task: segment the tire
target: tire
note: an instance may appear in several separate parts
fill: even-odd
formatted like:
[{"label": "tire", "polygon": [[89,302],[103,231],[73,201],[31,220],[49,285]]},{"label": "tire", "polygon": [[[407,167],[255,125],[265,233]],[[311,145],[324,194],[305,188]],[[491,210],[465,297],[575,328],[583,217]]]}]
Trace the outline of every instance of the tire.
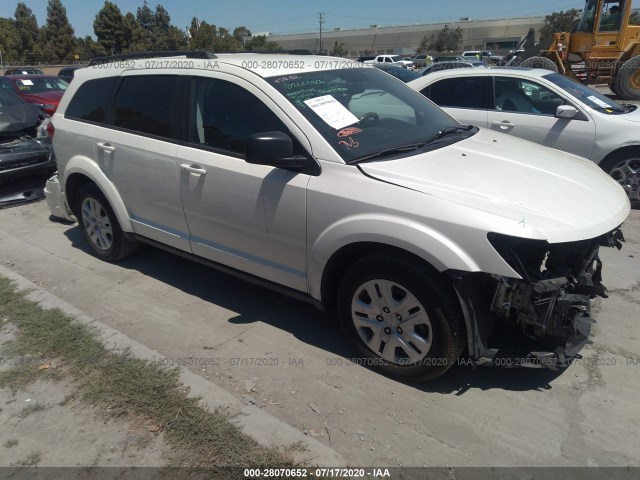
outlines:
[{"label": "tire", "polygon": [[363,258],[348,269],[341,282],[337,298],[338,315],[343,330],[352,345],[362,356],[363,364],[395,378],[414,381],[425,381],[433,379],[447,371],[457,361],[466,343],[463,317],[452,290],[439,277],[416,264],[400,257],[380,255]]},{"label": "tire", "polygon": [[640,202],[640,151],[627,151],[613,154],[601,163],[601,168],[622,186],[627,193],[631,202]]},{"label": "tire", "polygon": [[557,73],[558,69],[557,65],[553,61],[545,57],[535,56],[527,59],[522,62],[518,67],[525,68],[540,68],[553,71]]},{"label": "tire", "polygon": [[613,81],[616,94],[620,97],[626,100],[640,100],[640,56],[636,56],[624,62],[616,74]]},{"label": "tire", "polygon": [[127,237],[122,230],[114,212],[105,196],[95,184],[90,183],[80,187],[75,197],[74,214],[78,220],[81,231],[95,255],[103,260],[110,262],[116,262],[133,254],[139,248],[139,243],[135,240]]}]

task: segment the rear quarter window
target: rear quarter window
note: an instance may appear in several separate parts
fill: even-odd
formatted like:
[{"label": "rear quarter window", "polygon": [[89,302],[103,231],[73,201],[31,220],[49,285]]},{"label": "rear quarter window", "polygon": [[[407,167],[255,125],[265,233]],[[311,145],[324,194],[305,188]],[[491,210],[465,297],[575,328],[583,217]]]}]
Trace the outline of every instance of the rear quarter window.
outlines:
[{"label": "rear quarter window", "polygon": [[106,116],[109,109],[114,89],[118,81],[118,77],[108,77],[88,81],[81,85],[71,100],[65,112],[65,117],[68,118],[98,123],[106,123]]}]

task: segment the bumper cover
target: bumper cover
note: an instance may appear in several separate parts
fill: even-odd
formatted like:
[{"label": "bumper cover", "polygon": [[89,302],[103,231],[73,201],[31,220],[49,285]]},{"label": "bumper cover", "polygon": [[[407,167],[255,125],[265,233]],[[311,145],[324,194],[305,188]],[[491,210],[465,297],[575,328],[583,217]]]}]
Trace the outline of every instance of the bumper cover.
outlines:
[{"label": "bumper cover", "polygon": [[47,203],[53,217],[60,218],[72,222],[76,221],[68,206],[65,198],[62,193],[60,183],[57,174],[56,174],[47,181],[45,187],[44,192]]}]

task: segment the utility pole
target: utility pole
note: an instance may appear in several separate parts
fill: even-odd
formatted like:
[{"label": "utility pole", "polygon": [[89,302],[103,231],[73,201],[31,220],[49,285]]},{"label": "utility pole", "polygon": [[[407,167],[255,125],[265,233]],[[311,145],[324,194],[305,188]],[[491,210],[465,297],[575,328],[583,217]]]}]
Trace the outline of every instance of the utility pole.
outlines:
[{"label": "utility pole", "polygon": [[325,22],[324,17],[324,13],[318,13],[319,23],[319,50],[320,54],[323,50],[322,41],[322,29],[323,25]]}]

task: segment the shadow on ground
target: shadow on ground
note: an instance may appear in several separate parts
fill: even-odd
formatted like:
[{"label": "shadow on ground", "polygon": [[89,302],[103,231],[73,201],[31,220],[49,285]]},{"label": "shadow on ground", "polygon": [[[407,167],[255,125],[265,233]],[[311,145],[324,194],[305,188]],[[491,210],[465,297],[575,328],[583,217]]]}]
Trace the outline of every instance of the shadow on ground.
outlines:
[{"label": "shadow on ground", "polygon": [[[353,358],[355,353],[346,340],[334,315],[321,312],[311,305],[288,297],[176,255],[144,244],[137,254],[118,263],[122,268],[131,269],[169,285],[183,292],[237,313],[229,322],[236,324],[249,324],[260,321],[290,333],[298,340],[345,359]],[[552,389],[550,383],[563,372],[543,369],[516,368],[512,369],[484,367],[472,368],[463,359],[442,377],[425,384],[402,382],[406,385],[426,392],[461,395],[472,389],[499,389],[515,391],[537,390],[543,391]],[[91,250],[77,226],[65,232],[75,247],[90,255]]]}]

